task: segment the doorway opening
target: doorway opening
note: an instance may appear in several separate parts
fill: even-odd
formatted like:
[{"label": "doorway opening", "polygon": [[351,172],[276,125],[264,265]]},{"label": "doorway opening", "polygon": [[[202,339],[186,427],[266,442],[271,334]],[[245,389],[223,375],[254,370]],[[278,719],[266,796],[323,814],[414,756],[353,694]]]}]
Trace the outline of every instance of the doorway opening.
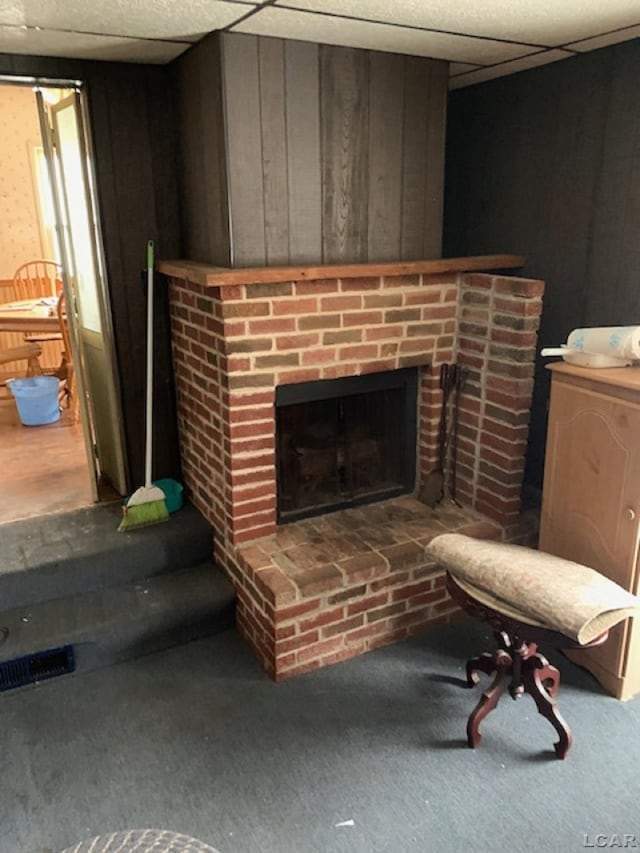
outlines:
[{"label": "doorway opening", "polygon": [[[0,141],[0,357],[0,417],[0,523],[60,511],[75,509],[103,500],[113,500],[127,492],[123,427],[98,209],[86,94],[78,81],[14,80],[0,77],[0,117],[6,130]],[[22,408],[11,392],[10,379],[54,375],[58,381],[60,417],[48,424],[26,425]],[[27,344],[34,360],[21,356],[10,362],[6,358]]]}]

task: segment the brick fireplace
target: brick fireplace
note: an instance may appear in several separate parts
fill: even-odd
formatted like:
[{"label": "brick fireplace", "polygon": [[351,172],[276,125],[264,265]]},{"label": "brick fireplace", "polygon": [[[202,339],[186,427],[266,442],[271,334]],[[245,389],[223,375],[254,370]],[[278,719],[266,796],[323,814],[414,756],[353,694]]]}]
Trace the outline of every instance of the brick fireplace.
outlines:
[{"label": "brick fireplace", "polygon": [[[433,534],[454,528],[474,535],[513,538],[518,520],[543,282],[498,274],[462,271],[478,267],[478,258],[445,262],[270,271],[266,282],[256,270],[218,270],[197,265],[166,263],[160,268],[169,278],[173,348],[184,481],[192,501],[215,527],[214,557],[233,582],[238,596],[238,626],[271,676],[281,679],[349,657],[451,618],[456,609],[446,596],[442,578],[423,552]],[[277,525],[276,398],[286,387],[341,378],[383,374],[407,368],[416,371],[415,486],[409,493]],[[440,364],[454,361],[467,367],[470,375],[460,401],[457,495],[462,508],[451,504],[430,509],[419,500],[423,482],[436,463]],[[484,268],[501,266],[494,257]]]}]

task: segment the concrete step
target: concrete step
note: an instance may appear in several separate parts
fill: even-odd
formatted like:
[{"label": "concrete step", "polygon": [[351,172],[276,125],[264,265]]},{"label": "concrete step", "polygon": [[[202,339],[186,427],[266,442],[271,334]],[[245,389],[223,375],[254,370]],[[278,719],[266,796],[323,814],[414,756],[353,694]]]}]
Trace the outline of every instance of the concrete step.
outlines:
[{"label": "concrete step", "polygon": [[73,645],[76,671],[86,671],[167,648],[225,630],[234,624],[235,596],[232,586],[211,561],[194,567],[160,574],[128,583],[20,607],[0,612],[0,663],[67,645]]},{"label": "concrete step", "polygon": [[121,533],[117,529],[121,516],[120,504],[103,504],[67,513],[54,514],[0,525],[0,611],[30,606],[56,599],[116,586],[197,565],[212,559],[213,533],[208,523],[193,506],[187,504],[163,523]]}]

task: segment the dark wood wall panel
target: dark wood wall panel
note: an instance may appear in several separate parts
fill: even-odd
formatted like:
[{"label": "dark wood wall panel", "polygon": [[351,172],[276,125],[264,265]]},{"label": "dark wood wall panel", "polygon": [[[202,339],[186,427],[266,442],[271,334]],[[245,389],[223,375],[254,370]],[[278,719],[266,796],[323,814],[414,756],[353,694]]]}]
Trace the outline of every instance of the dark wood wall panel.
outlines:
[{"label": "dark wood wall panel", "polygon": [[423,258],[424,234],[424,214],[427,184],[426,170],[427,166],[425,146],[427,136],[428,120],[426,105],[429,81],[429,66],[425,64],[417,57],[407,57],[405,61],[405,91],[403,125],[403,145],[401,247],[402,258],[410,260]]},{"label": "dark wood wall panel", "polygon": [[[146,262],[146,241],[154,239],[159,257],[175,257],[181,254],[175,169],[176,149],[174,134],[175,121],[169,71],[163,67],[0,54],[0,73],[28,76],[82,80],[88,91],[98,197],[121,390],[130,482],[135,485],[143,481],[144,455],[144,421],[142,404],[144,388],[145,294],[142,275]],[[159,425],[154,450],[154,468],[157,476],[180,476],[180,466],[175,413],[166,294],[159,288],[156,317],[156,418]]]},{"label": "dark wood wall panel", "polygon": [[368,156],[369,150],[368,53],[361,50],[324,46],[320,50],[320,92],[323,210],[323,260],[354,262],[366,261],[368,254]]},{"label": "dark wood wall panel", "polygon": [[201,104],[201,92],[198,83],[200,79],[201,61],[195,50],[187,52],[178,67],[177,80],[180,155],[179,159],[181,191],[180,202],[182,221],[184,250],[188,257],[195,259],[210,258],[213,263],[216,251],[209,241],[206,195],[206,177],[204,131]]},{"label": "dark wood wall panel", "polygon": [[396,54],[372,53],[370,57],[369,92],[369,147],[368,156],[369,168],[368,191],[368,261],[380,261],[401,256],[401,228],[404,90],[404,57]]},{"label": "dark wood wall panel", "polygon": [[[229,227],[229,213],[226,177],[226,147],[224,123],[221,71],[220,42],[218,37],[206,39],[204,43],[198,46],[203,48],[199,74],[199,84],[196,88],[200,96],[200,110],[203,134],[202,140],[207,144],[207,151],[204,157],[204,168],[206,203],[206,220],[208,224],[208,234],[209,246],[213,246],[213,256],[217,264],[225,265],[230,262]],[[187,131],[188,125],[180,121],[179,125],[181,134]]]},{"label": "dark wood wall panel", "polygon": [[322,257],[322,242],[320,122],[320,114],[317,106],[320,102],[319,75],[319,47],[315,44],[287,40],[284,44],[285,63],[286,143],[288,174],[289,263],[294,264]]},{"label": "dark wood wall panel", "polygon": [[230,200],[232,263],[238,266],[266,265],[267,251],[265,243],[265,219],[263,173],[264,168],[261,117],[258,36],[223,37],[224,82],[227,146],[228,180]]},{"label": "dark wood wall panel", "polygon": [[180,156],[179,181],[184,254],[188,257],[223,266],[230,265],[229,221],[226,158],[221,69],[222,65],[220,40],[217,34],[204,39],[173,64],[176,92]]},{"label": "dark wood wall panel", "polygon": [[588,325],[623,325],[640,323],[640,89],[640,40],[604,52],[609,69],[605,118],[603,131],[598,140],[601,153],[601,163],[593,203],[593,219],[586,291],[585,318]]},{"label": "dark wood wall panel", "polygon": [[449,68],[446,63],[429,63],[429,81],[426,100],[426,112],[428,119],[425,144],[426,168],[426,176],[423,236],[423,259],[440,258],[442,249],[442,230],[444,195],[444,161]]},{"label": "dark wood wall panel", "polygon": [[[539,339],[539,347],[563,343],[571,329],[581,326],[632,324],[640,321],[640,242],[640,151],[638,132],[640,125],[640,42],[633,41],[453,93],[450,98],[446,173],[445,254],[469,254],[498,251],[518,252],[528,259],[522,274],[547,281]],[[542,359],[538,358],[527,471],[528,482],[540,486],[543,472],[549,378]]]},{"label": "dark wood wall panel", "polygon": [[347,262],[435,257],[440,255],[447,63],[421,58],[411,58],[349,48],[309,44],[238,34],[222,35],[228,151],[228,175],[231,218],[232,265],[240,266],[290,263]]},{"label": "dark wood wall panel", "polygon": [[[262,142],[262,162],[265,228],[265,253],[267,265],[279,265],[289,263],[289,209],[286,203],[288,191],[287,150],[283,142],[286,138],[286,123],[284,57],[284,44],[281,40],[261,39],[258,45],[260,100],[260,118]],[[283,196],[282,192],[283,186],[287,191]]]}]

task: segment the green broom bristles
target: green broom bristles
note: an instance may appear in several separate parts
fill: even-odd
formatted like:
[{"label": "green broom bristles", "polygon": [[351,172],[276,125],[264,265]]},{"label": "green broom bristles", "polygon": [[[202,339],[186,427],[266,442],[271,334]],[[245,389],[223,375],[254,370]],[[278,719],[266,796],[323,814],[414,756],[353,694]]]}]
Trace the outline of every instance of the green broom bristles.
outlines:
[{"label": "green broom bristles", "polygon": [[123,507],[123,517],[118,528],[119,533],[125,531],[162,522],[168,520],[169,514],[164,500],[130,507]]},{"label": "green broom bristles", "polygon": [[123,517],[117,531],[121,532],[166,521],[169,515],[164,494],[161,489],[151,485],[151,487],[142,487],[135,492],[123,508]]}]

